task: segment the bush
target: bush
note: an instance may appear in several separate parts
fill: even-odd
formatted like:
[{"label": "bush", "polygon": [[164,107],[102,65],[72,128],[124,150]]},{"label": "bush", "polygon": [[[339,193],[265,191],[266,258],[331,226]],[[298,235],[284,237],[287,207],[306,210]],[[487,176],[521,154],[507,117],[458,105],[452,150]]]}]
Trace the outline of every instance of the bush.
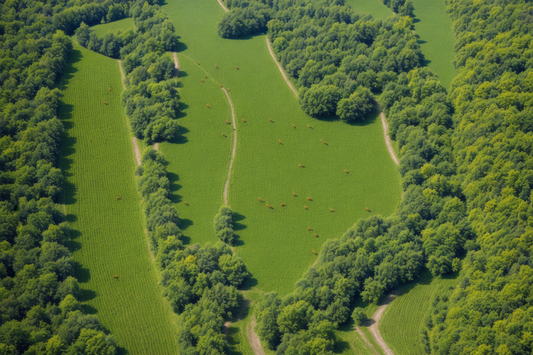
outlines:
[{"label": "bush", "polygon": [[214,220],[214,227],[216,235],[222,241],[227,244],[232,245],[234,238],[234,234],[232,214],[232,210],[227,206],[221,206]]}]

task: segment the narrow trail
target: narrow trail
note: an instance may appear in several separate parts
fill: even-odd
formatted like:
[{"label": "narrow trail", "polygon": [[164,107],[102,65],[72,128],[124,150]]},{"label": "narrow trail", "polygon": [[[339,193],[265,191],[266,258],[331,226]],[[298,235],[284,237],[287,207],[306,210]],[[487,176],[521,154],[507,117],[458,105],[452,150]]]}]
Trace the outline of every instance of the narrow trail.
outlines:
[{"label": "narrow trail", "polygon": [[135,155],[136,164],[138,167],[141,163],[141,154],[138,145],[137,138],[135,137],[131,137],[132,141]]},{"label": "narrow trail", "polygon": [[379,108],[379,104],[376,99],[376,103],[380,112],[380,116],[383,129],[383,133],[386,145],[392,160],[393,160],[396,165],[399,165],[399,161],[393,149],[391,142],[391,140],[388,134],[388,125],[384,112]]},{"label": "narrow trail", "polygon": [[223,9],[225,12],[229,12],[229,9],[223,4],[221,0],[217,0],[219,4]]},{"label": "narrow trail", "polygon": [[394,355],[393,351],[390,349],[382,337],[378,328],[381,318],[385,311],[387,306],[396,298],[396,294],[389,294],[376,310],[372,316],[371,319],[372,324],[368,327],[374,339],[378,344],[386,355]]},{"label": "narrow trail", "polygon": [[250,344],[255,355],[265,355],[265,353],[263,349],[259,338],[255,332],[254,330],[256,323],[255,315],[253,315],[250,323],[247,327],[247,336]]},{"label": "narrow trail", "polygon": [[223,90],[226,96],[231,109],[232,120],[234,136],[233,146],[230,164],[228,171],[227,179],[225,185],[223,194],[224,196],[224,204],[228,206],[228,188],[231,176],[232,169],[236,153],[237,141],[237,135],[235,118],[234,109],[230,98],[228,93],[225,88],[221,89]]},{"label": "narrow trail", "polygon": [[[373,354],[379,355],[379,354],[375,348],[373,346],[368,340],[365,335],[361,330],[359,326],[356,326],[356,330],[360,336],[364,341],[372,350],[375,353]],[[354,351],[355,353],[355,349],[354,349],[352,344],[350,344],[350,345]]]},{"label": "narrow trail", "polygon": [[122,61],[120,60],[118,60],[119,70],[120,70],[122,81],[121,79],[122,85],[124,90],[126,90],[125,81],[125,77],[122,65]]},{"label": "narrow trail", "polygon": [[154,150],[159,151],[159,143],[155,143],[153,147]]},{"label": "narrow trail", "polygon": [[265,36],[266,41],[269,52],[272,58],[276,64],[285,81],[296,97],[298,97],[298,93],[288,78],[283,68],[276,58],[269,40],[268,37]]},{"label": "narrow trail", "polygon": [[175,65],[175,74],[176,78],[178,77],[179,73],[180,70],[178,57],[176,52],[173,52],[173,57]]}]

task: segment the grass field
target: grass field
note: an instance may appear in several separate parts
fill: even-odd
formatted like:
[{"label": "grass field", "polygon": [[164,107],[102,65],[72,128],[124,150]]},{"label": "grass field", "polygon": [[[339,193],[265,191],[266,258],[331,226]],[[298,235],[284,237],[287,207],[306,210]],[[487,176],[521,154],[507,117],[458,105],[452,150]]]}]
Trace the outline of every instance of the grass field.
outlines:
[{"label": "grass field", "polygon": [[451,81],[455,77],[456,73],[455,69],[452,64],[455,56],[454,48],[455,40],[451,21],[446,11],[445,0],[413,0],[415,8],[414,12],[416,17],[414,23],[416,33],[419,37],[418,41],[420,45],[425,58],[424,64],[437,73],[442,84],[446,89],[450,88]]},{"label": "grass field", "polygon": [[94,30],[97,35],[102,38],[110,31],[115,31],[119,29],[123,30],[133,28],[133,19],[131,18],[126,18],[121,20],[120,20],[103,24],[92,26],[91,29]]},{"label": "grass field", "polygon": [[176,331],[171,310],[161,295],[155,267],[149,256],[147,241],[143,229],[143,218],[134,179],[134,162],[130,135],[120,99],[122,89],[117,61],[82,48],[76,44],[61,83],[63,95],[60,117],[65,127],[62,150],[61,168],[66,178],[64,200],[68,219],[71,223],[73,242],[74,258],[79,264],[76,273],[83,291],[83,300],[87,311],[96,314],[105,327],[115,336],[123,354],[160,354],[165,355],[177,353]]},{"label": "grass field", "polygon": [[425,313],[430,306],[430,301],[435,293],[447,288],[456,286],[458,281],[456,275],[449,276],[445,278],[432,278],[431,274],[426,271],[422,275],[417,282],[405,285],[402,292],[387,308],[380,323],[380,331],[384,339],[396,355],[421,355],[425,353],[419,342],[419,333],[421,329]]},{"label": "grass field", "polygon": [[381,0],[347,0],[346,3],[350,5],[354,9],[358,12],[366,14],[367,13],[371,14],[374,18],[379,19],[384,19],[389,17],[393,15],[393,12],[389,8],[385,6]]},{"label": "grass field", "polygon": [[[185,144],[165,143],[160,148],[170,161],[169,170],[175,177],[180,217],[185,220],[185,235],[195,242],[213,240],[212,219],[221,202],[226,172],[221,167],[229,162],[229,143],[221,134],[230,128],[223,121],[231,119],[221,91],[212,90],[220,84],[229,89],[236,112],[238,124],[238,141],[236,158],[229,191],[229,203],[235,212],[237,235],[236,252],[242,256],[253,276],[247,286],[255,286],[264,291],[276,290],[282,294],[292,291],[294,283],[316,259],[311,250],[318,251],[325,239],[338,237],[358,219],[369,215],[364,208],[369,207],[374,214],[389,215],[400,200],[399,175],[386,149],[376,113],[363,124],[351,126],[335,120],[316,120],[304,114],[293,94],[287,86],[268,52],[264,36],[254,36],[236,40],[221,39],[216,33],[216,24],[224,12],[215,1],[169,0],[164,8],[175,25],[183,43],[178,54],[184,73],[180,76],[183,86],[181,92],[184,109],[180,123],[185,129]],[[197,69],[204,70],[217,81],[200,83],[203,73]],[[205,107],[207,103],[220,112],[211,123],[212,111]],[[204,162],[206,155],[217,153],[209,158],[209,165]],[[191,203],[190,208],[179,202],[183,200]],[[321,144],[320,139],[327,141],[329,145]],[[274,209],[268,209],[264,204],[270,204]],[[266,202],[259,203],[258,196]],[[314,228],[312,233],[306,227]]]}]

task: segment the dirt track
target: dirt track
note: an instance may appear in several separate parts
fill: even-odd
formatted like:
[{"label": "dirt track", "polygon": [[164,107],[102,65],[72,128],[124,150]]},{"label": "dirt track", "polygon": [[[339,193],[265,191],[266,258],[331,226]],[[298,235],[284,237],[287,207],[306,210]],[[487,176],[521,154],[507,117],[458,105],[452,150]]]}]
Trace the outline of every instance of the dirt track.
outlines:
[{"label": "dirt track", "polygon": [[[356,326],[356,330],[360,336],[365,342],[372,350],[375,353],[373,354],[379,355],[379,354],[375,348],[373,346],[368,340],[365,335],[358,326]],[[354,350],[355,353],[355,350],[352,345],[352,349]]]},{"label": "dirt track", "polygon": [[125,81],[125,77],[123,69],[121,60],[118,60],[119,70],[120,70],[122,81],[121,79],[122,85],[124,90],[126,90]]},{"label": "dirt track", "polygon": [[179,71],[180,70],[179,66],[179,62],[178,57],[176,52],[173,52],[173,57],[175,65],[175,73],[176,77],[178,77]]},{"label": "dirt track", "polygon": [[298,93],[288,78],[283,68],[276,58],[271,46],[269,39],[265,36],[266,41],[269,52],[276,64],[285,81],[296,97],[298,97]]},{"label": "dirt track", "polygon": [[232,121],[234,137],[232,153],[231,157],[230,164],[228,171],[227,179],[225,185],[223,194],[224,196],[224,204],[228,206],[228,188],[231,176],[232,168],[234,161],[236,153],[237,141],[237,135],[235,118],[234,109],[231,100],[227,91],[223,87],[222,91],[223,90],[226,96],[231,109]]},{"label": "dirt track", "polygon": [[229,12],[229,9],[223,4],[221,0],[217,0],[219,4],[224,10],[225,12]]},{"label": "dirt track", "polygon": [[159,143],[155,143],[153,147],[154,150],[159,151]]},{"label": "dirt track", "polygon": [[264,351],[261,344],[259,337],[257,335],[254,330],[256,323],[255,315],[253,316],[252,316],[250,324],[247,327],[247,336],[250,344],[253,350],[255,355],[265,355]]},{"label": "dirt track", "polygon": [[369,329],[374,339],[382,349],[385,355],[395,355],[392,351],[388,346],[382,337],[378,329],[379,323],[384,312],[386,308],[397,296],[393,294],[389,294],[386,298],[373,314],[371,318],[373,322],[370,326]]},{"label": "dirt track", "polygon": [[380,116],[383,129],[384,138],[386,143],[387,148],[392,159],[396,165],[399,165],[399,161],[397,158],[392,146],[390,138],[388,134],[388,124],[386,120],[385,114],[380,110]]}]

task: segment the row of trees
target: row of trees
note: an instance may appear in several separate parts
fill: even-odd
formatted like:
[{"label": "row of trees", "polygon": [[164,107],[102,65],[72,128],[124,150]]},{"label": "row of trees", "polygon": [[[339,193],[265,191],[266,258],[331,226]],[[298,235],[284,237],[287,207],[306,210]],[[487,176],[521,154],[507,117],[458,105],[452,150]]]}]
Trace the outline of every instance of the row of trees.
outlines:
[{"label": "row of trees", "polygon": [[[143,205],[146,216],[148,229],[153,248],[157,251],[156,260],[161,271],[162,283],[165,288],[164,292],[175,312],[179,314],[180,331],[178,335],[180,348],[183,353],[198,354],[224,354],[226,346],[223,325],[225,320],[230,319],[242,302],[242,294],[236,290],[249,274],[241,259],[233,254],[230,247],[222,241],[215,244],[208,243],[202,247],[197,244],[184,248],[182,241],[182,234],[178,226],[179,221],[177,212],[170,198],[170,192],[165,159],[161,154],[148,147],[142,155],[142,163],[137,170],[139,188],[144,198]],[[228,230],[232,228],[231,210],[223,205],[215,220],[215,226],[221,227],[218,231],[230,241]]]},{"label": "row of trees", "polygon": [[173,78],[176,72],[173,60],[165,51],[175,50],[178,42],[174,27],[172,23],[156,1],[152,4],[139,0],[132,5],[129,12],[133,18],[136,30],[118,30],[109,32],[101,39],[83,23],[76,32],[78,43],[87,48],[114,58],[121,58],[123,62],[123,67],[127,77],[126,82],[127,88],[122,96],[124,106],[134,133],[137,138],[145,139],[148,144],[163,141],[168,141],[179,137],[179,127],[177,121],[177,116],[179,112],[179,96],[176,82]]},{"label": "row of trees", "polygon": [[228,206],[221,206],[218,213],[215,215],[214,222],[215,236],[225,243],[231,246],[233,243],[235,237],[234,233],[233,214],[232,209]]},{"label": "row of trees", "polygon": [[70,237],[69,226],[57,203],[63,191],[63,176],[58,167],[63,126],[57,117],[60,106],[60,91],[54,88],[66,65],[68,56],[72,49],[71,39],[62,31],[70,32],[83,21],[96,24],[104,16],[114,13],[111,8],[124,6],[124,1],[85,1],[78,7],[78,2],[17,1],[1,3],[0,11],[0,182],[0,354],[115,354],[116,344],[112,336],[105,331],[95,316],[85,314],[80,301],[81,291],[74,270],[76,265],[68,248]]},{"label": "row of trees", "polygon": [[[253,21],[244,15],[246,12],[262,13],[264,18],[270,17],[268,24],[268,35],[278,59],[299,90],[300,103],[303,110],[313,116],[337,115],[346,122],[363,120],[375,101],[370,92],[381,92],[389,82],[395,81],[399,73],[406,73],[420,65],[421,52],[413,31],[412,19],[407,16],[395,16],[383,21],[375,20],[369,15],[360,15],[340,1],[325,0],[296,2],[287,0],[276,1],[268,5],[258,1],[226,1],[232,10],[226,13],[219,24],[219,33],[225,31],[230,23]],[[257,7],[261,7],[262,11],[253,11]],[[256,32],[251,29],[247,33]]]}]

